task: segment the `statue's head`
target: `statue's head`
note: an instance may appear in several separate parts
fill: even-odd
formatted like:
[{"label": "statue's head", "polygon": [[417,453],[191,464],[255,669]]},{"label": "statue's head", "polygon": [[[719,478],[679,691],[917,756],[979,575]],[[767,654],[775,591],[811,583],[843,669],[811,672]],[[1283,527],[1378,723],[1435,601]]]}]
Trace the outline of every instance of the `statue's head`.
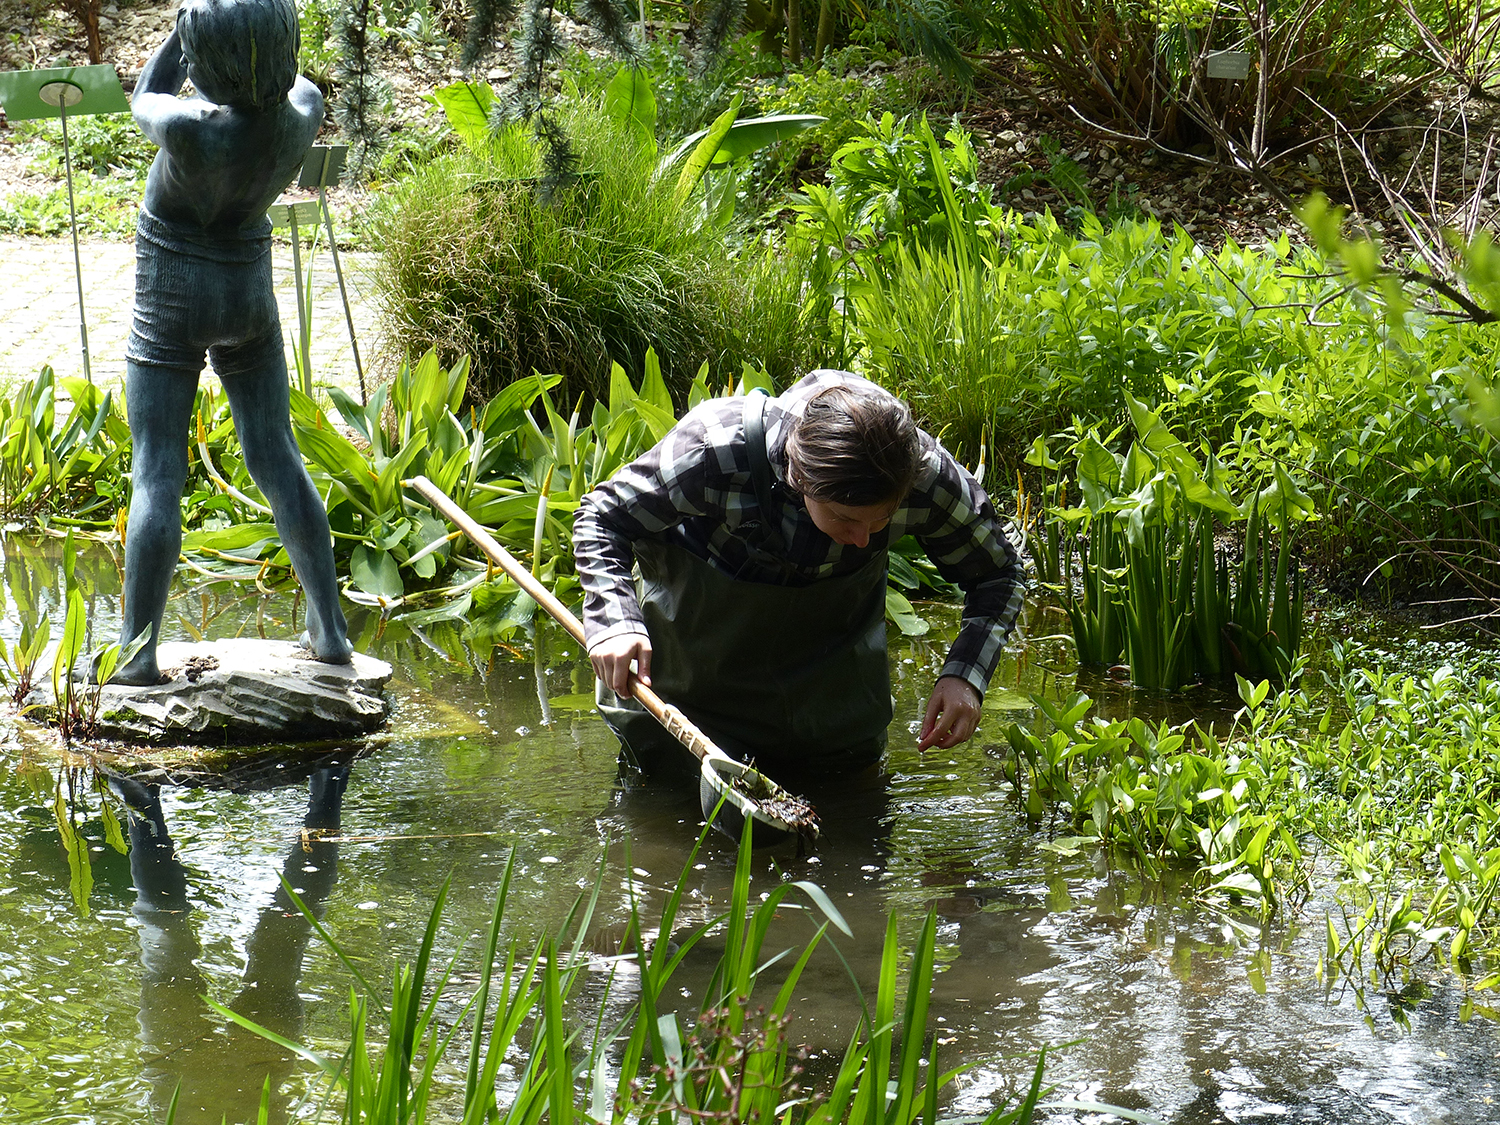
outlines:
[{"label": "statue's head", "polygon": [[292,0],[184,0],[177,17],[177,26],[191,81],[203,96],[219,104],[262,109],[272,106],[286,96],[296,80],[300,35],[297,13]]}]

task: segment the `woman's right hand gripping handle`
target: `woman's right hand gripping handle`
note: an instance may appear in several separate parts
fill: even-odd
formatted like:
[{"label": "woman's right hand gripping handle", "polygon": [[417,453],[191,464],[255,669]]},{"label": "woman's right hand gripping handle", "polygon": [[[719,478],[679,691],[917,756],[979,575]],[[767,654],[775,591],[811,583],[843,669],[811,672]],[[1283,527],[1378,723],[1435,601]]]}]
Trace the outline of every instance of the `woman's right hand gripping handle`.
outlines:
[{"label": "woman's right hand gripping handle", "polygon": [[610,637],[589,648],[589,655],[595,675],[621,699],[631,698],[631,680],[636,677],[646,686],[651,686],[650,667],[652,651],[649,637],[645,633],[627,632]]}]

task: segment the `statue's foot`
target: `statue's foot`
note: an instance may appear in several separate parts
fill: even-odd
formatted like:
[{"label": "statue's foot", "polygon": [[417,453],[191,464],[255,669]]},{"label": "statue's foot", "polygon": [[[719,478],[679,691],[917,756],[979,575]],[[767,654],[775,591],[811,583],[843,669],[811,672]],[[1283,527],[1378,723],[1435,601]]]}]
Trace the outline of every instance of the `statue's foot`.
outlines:
[{"label": "statue's foot", "polygon": [[[108,682],[113,685],[134,686],[156,686],[164,680],[154,653],[148,654],[142,652],[125,665],[116,669]],[[96,663],[89,673],[89,683],[97,680]]]},{"label": "statue's foot", "polygon": [[309,651],[320,662],[338,665],[350,664],[355,651],[352,645],[345,636],[314,638],[310,631],[304,631],[299,642],[301,646]]}]

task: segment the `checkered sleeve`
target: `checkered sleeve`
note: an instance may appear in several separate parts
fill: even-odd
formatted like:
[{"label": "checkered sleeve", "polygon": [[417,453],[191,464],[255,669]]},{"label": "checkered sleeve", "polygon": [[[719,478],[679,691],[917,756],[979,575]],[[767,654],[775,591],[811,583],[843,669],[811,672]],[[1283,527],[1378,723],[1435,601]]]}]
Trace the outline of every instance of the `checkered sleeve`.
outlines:
[{"label": "checkered sleeve", "polygon": [[618,634],[647,632],[632,576],[634,542],[644,537],[658,535],[692,517],[722,515],[722,481],[734,468],[731,439],[742,430],[739,405],[712,401],[691,412],[654,447],[583,497],[574,519],[573,537],[577,572],[584,590],[584,628],[589,647]]},{"label": "checkered sleeve", "polygon": [[983,696],[1002,656],[1005,639],[1014,627],[1025,597],[1024,567],[986,494],[977,481],[935,442],[924,453],[924,463],[911,502],[926,502],[923,522],[910,529],[942,575],[966,592],[960,628],[939,675],[962,677]]}]

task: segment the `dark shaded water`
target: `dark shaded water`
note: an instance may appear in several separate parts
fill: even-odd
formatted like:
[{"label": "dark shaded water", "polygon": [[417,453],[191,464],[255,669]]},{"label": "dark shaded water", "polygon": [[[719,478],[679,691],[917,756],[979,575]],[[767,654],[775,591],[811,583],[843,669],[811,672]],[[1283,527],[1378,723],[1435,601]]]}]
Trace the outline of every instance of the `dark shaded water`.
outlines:
[{"label": "dark shaded water", "polygon": [[[232,1026],[203,1002],[205,995],[334,1055],[345,1045],[348,972],[283,899],[277,877],[283,870],[373,983],[387,984],[395,961],[413,957],[434,895],[450,871],[454,887],[439,951],[445,957],[484,928],[511,849],[518,865],[509,926],[528,940],[559,925],[606,855],[601,948],[624,919],[631,885],[653,915],[696,841],[699,816],[695,795],[617,786],[614,739],[588,707],[586,662],[558,630],[543,629],[538,654],[466,649],[452,624],[414,631],[355,615],[360,647],[396,665],[390,732],[368,743],[260,759],[231,779],[180,767],[160,789],[125,787],[139,811],[131,859],[105,846],[99,798],[80,769],[75,806],[92,858],[87,914],[77,907],[53,806],[58,764],[16,727],[5,727],[0,782],[0,1119],[10,1123],[155,1121],[180,1082],[180,1122],[250,1121],[269,1072],[280,1118],[297,1113],[311,1068]],[[899,707],[886,778],[862,788],[815,793],[826,834],[815,858],[762,857],[754,891],[783,878],[813,879],[826,889],[855,932],[838,946],[866,990],[874,983],[887,913],[913,938],[929,905],[939,912],[939,973],[933,1007],[944,1063],[973,1062],[948,1113],[979,1113],[1028,1074],[1039,1046],[1065,1044],[1048,1072],[1060,1095],[1115,1102],[1181,1125],[1264,1120],[1438,1122],[1499,1121],[1496,1030],[1482,1018],[1461,1022],[1457,987],[1438,976],[1414,1004],[1407,1032],[1382,1009],[1364,1015],[1348,997],[1326,1000],[1313,974],[1322,938],[1319,899],[1292,925],[1249,941],[1179,898],[1171,884],[1148,883],[1092,854],[1058,855],[1017,813],[992,750],[1005,720],[1028,715],[1024,691],[1067,692],[1074,682],[1064,645],[1043,641],[1006,660],[991,700],[1018,710],[992,710],[978,739],[957,751],[918,757],[905,726],[916,721],[944,644],[891,637]],[[187,578],[173,604],[170,633],[294,635],[292,600]],[[815,956],[801,985],[795,1034],[819,1051],[842,1052],[859,1007],[846,967],[826,949]],[[5,544],[6,607],[0,635],[12,643],[24,614],[61,615],[55,553]],[[702,920],[723,907],[734,858],[730,842],[712,838],[697,861],[685,916]],[[107,555],[93,556],[86,581],[100,639],[111,639],[118,619],[118,576]],[[787,909],[771,935],[772,950],[808,937],[813,919]],[[683,971],[683,987],[700,985],[717,951],[711,940]],[[472,988],[472,956],[462,953],[452,1015]],[[302,827],[339,822],[339,842],[305,840]],[[1173,718],[1214,710],[1214,699],[1172,704]],[[1061,625],[1034,608],[1028,629],[1037,638]],[[1118,709],[1129,703],[1107,683],[1088,686]],[[930,612],[940,636],[956,625],[949,607]]]}]

